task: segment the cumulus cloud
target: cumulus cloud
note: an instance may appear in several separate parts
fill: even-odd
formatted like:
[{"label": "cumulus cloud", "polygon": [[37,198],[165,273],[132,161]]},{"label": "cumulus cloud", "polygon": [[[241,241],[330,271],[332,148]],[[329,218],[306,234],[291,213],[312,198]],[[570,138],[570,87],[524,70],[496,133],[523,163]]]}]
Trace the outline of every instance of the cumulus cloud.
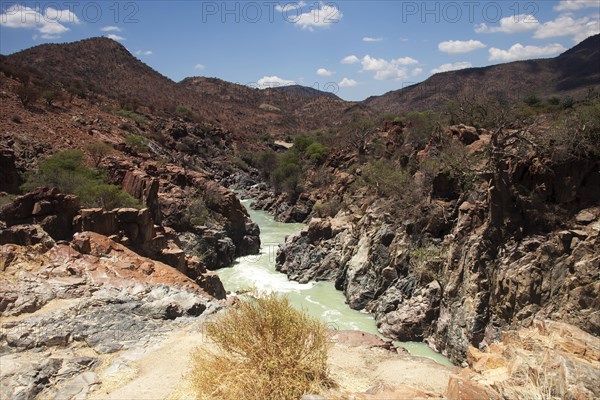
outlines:
[{"label": "cumulus cloud", "polygon": [[115,41],[122,41],[126,40],[126,38],[116,34],[109,34],[104,36]]},{"label": "cumulus cloud", "polygon": [[135,53],[135,55],[139,56],[143,55],[144,56],[149,56],[153,54],[153,52],[149,50],[137,50]]},{"label": "cumulus cloud", "polygon": [[519,43],[517,43],[507,50],[495,48],[489,48],[489,61],[508,61],[528,59],[556,55],[567,50],[565,47],[560,44],[551,44],[544,46],[536,46],[530,45],[524,46]]},{"label": "cumulus cloud", "polygon": [[561,0],[554,8],[555,11],[563,12],[564,11],[573,11],[582,9],[587,8],[593,8],[600,9],[600,0]]},{"label": "cumulus cloud", "polygon": [[328,70],[324,68],[319,68],[316,73],[317,73],[317,75],[324,77],[329,77],[333,75],[335,73],[332,71]]},{"label": "cumulus cloud", "polygon": [[487,47],[486,45],[479,41],[475,40],[462,41],[456,40],[457,41],[452,40],[439,43],[438,48],[441,51],[450,54],[461,54],[470,52],[475,50],[480,49]]},{"label": "cumulus cloud", "polygon": [[353,55],[351,55],[342,59],[341,62],[343,64],[355,64],[360,62],[360,60],[357,56]]},{"label": "cumulus cloud", "polygon": [[300,2],[292,3],[288,3],[284,5],[280,4],[276,4],[275,9],[276,11],[286,13],[287,17],[287,13],[291,13],[307,5],[305,1],[298,1]]},{"label": "cumulus cloud", "polygon": [[600,33],[600,20],[586,17],[576,19],[569,15],[562,15],[554,20],[546,22],[539,26],[539,27],[534,34],[534,38],[542,39],[554,37],[567,36],[572,36],[575,43],[578,43],[591,36]]},{"label": "cumulus cloud", "polygon": [[345,88],[349,87],[353,87],[358,85],[358,83],[356,80],[347,78],[343,78],[339,83],[339,87]]},{"label": "cumulus cloud", "polygon": [[416,64],[419,62],[411,57],[397,58],[399,59],[386,60],[382,58],[376,58],[366,55],[361,59],[362,71],[374,72],[374,78],[377,80],[399,80],[404,79],[408,76],[407,67],[405,66]]},{"label": "cumulus cloud", "polygon": [[284,79],[277,76],[265,76],[257,81],[259,88],[268,88],[286,86],[292,85],[296,84],[296,81]]},{"label": "cumulus cloud", "polygon": [[201,64],[196,64],[194,67],[195,70],[204,70],[206,68],[205,65]]},{"label": "cumulus cloud", "polygon": [[460,62],[443,64],[438,67],[431,70],[432,75],[433,74],[451,71],[463,69],[472,67],[472,63],[464,61],[466,62]]},{"label": "cumulus cloud", "polygon": [[491,27],[484,23],[479,24],[475,28],[475,33],[494,33],[498,32],[509,33],[518,33],[536,30],[539,26],[539,21],[533,15],[527,14],[521,14],[507,17],[501,19],[498,26],[491,26]]},{"label": "cumulus cloud", "polygon": [[286,19],[302,28],[313,32],[315,28],[327,28],[341,20],[343,16],[342,12],[338,9],[336,5],[332,3],[328,4],[323,3],[319,3],[319,6],[314,8],[307,12],[296,15],[286,15]]},{"label": "cumulus cloud", "polygon": [[123,30],[119,27],[116,26],[112,26],[108,25],[110,26],[105,26],[99,29],[102,31],[105,32],[120,32]]},{"label": "cumulus cloud", "polygon": [[423,71],[423,68],[417,67],[418,68],[414,68],[411,74],[412,74],[413,77],[416,76],[420,75]]},{"label": "cumulus cloud", "polygon": [[379,42],[383,41],[383,38],[381,37],[376,37],[378,38],[372,37],[363,37],[363,42]]},{"label": "cumulus cloud", "polygon": [[[38,8],[32,8],[17,4],[15,4],[6,9],[0,16],[0,25],[10,28],[35,29],[41,34],[40,37],[44,39],[58,39],[63,34],[71,29],[63,24],[67,23],[76,24],[80,23],[79,17],[69,10],[61,10],[47,7],[42,10]],[[36,34],[34,38],[39,37]]]}]

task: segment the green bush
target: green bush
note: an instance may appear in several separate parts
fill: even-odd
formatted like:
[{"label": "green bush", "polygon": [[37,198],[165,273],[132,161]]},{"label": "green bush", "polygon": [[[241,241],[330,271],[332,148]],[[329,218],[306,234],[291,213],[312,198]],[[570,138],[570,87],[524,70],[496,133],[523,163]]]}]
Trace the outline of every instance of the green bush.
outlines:
[{"label": "green bush", "polygon": [[409,127],[406,142],[416,148],[422,148],[429,140],[432,134],[436,131],[440,118],[438,114],[432,111],[425,111],[423,112],[410,112],[403,117],[405,123],[407,123]]},{"label": "green bush", "polygon": [[284,191],[292,195],[297,193],[300,174],[302,170],[297,155],[293,152],[286,152],[278,158],[277,166],[271,174],[271,182],[277,192]]},{"label": "green bush", "polygon": [[39,187],[57,187],[62,193],[74,194],[80,197],[82,204],[86,207],[101,207],[108,209],[127,207],[140,207],[139,203],[135,198],[124,192],[114,185],[107,184],[103,175],[84,166],[83,162],[84,154],[79,150],[67,150],[50,157],[39,165],[38,171],[26,174],[26,181],[20,188],[25,191],[29,191]]},{"label": "green bush", "polygon": [[327,372],[328,349],[330,345],[325,325],[319,321],[292,307],[286,297],[281,298],[274,294],[255,294],[255,298],[240,302],[235,308],[230,308],[213,323],[207,324],[205,334],[218,346],[218,351],[213,352],[200,348],[195,355],[192,370],[188,377],[198,400],[225,400],[237,399],[252,400],[269,400],[298,399],[306,393],[318,394],[334,386]]},{"label": "green bush", "polygon": [[176,114],[182,117],[189,118],[190,118],[194,115],[193,114],[190,108],[186,106],[182,105],[178,105],[175,110]]},{"label": "green bush", "polygon": [[363,182],[369,187],[373,189],[376,193],[384,196],[401,198],[405,192],[413,190],[413,182],[412,178],[406,170],[398,167],[389,161],[383,159],[374,161],[366,165],[362,177]]},{"label": "green bush", "polygon": [[143,123],[148,121],[147,120],[144,116],[133,111],[122,109],[117,111],[117,114],[123,117],[125,117],[130,118],[139,123]]},{"label": "green bush", "polygon": [[96,180],[87,183],[74,192],[80,197],[82,204],[88,207],[100,207],[109,210],[116,208],[141,208],[139,201],[127,193],[122,191],[118,186],[104,183]]},{"label": "green bush", "polygon": [[206,201],[202,198],[196,198],[192,200],[188,206],[184,215],[184,219],[187,219],[191,225],[197,226],[201,226],[205,225],[210,215],[210,212],[206,205]]},{"label": "green bush", "polygon": [[322,144],[318,142],[314,142],[305,149],[304,154],[311,160],[319,164],[323,162],[326,156],[329,151],[329,149]]},{"label": "green bush", "polygon": [[536,107],[541,105],[542,104],[542,100],[536,96],[534,95],[530,95],[523,100],[525,104],[531,107]]},{"label": "green bush", "polygon": [[338,199],[333,199],[324,203],[318,202],[314,205],[312,210],[314,215],[318,217],[334,217],[342,208],[342,204]]},{"label": "green bush", "polygon": [[313,139],[309,137],[302,135],[303,136],[299,136],[295,137],[293,142],[294,144],[293,148],[295,152],[302,153],[313,143]]},{"label": "green bush", "polygon": [[148,151],[147,139],[142,136],[133,134],[125,136],[125,143],[138,152],[143,153]]}]

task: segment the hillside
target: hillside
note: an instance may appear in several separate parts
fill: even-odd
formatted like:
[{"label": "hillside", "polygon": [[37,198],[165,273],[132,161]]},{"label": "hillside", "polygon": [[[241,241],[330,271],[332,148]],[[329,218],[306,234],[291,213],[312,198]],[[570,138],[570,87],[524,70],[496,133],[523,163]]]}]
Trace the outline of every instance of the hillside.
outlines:
[{"label": "hillside", "polygon": [[212,104],[211,108],[222,123],[236,125],[240,131],[256,132],[261,134],[268,133],[277,136],[306,132],[322,129],[330,129],[336,126],[344,112],[352,103],[346,102],[331,93],[319,91],[315,89],[299,86],[259,89],[224,81],[216,78],[192,77],[184,79],[179,85],[187,91],[193,91],[196,98],[201,104],[208,103]]},{"label": "hillside", "polygon": [[295,134],[333,126],[338,115],[350,104],[329,93],[299,86],[261,90],[231,83],[212,78],[189,78],[177,83],[157,72],[136,58],[122,45],[108,38],[92,38],[72,43],[40,45],[2,58],[2,63],[14,69],[27,71],[50,84],[58,84],[81,95],[103,95],[118,101],[121,107],[152,114],[175,115],[177,106],[183,106],[188,109],[201,121],[226,128],[241,136],[271,134],[277,136]]},{"label": "hillside", "polygon": [[513,100],[521,100],[528,96],[549,97],[554,96],[561,97],[582,95],[591,87],[600,88],[600,34],[585,40],[573,48],[553,59],[546,59],[519,61],[480,68],[472,68],[436,74],[421,83],[366,99],[363,103],[379,112],[397,114],[401,114],[410,111],[441,110],[449,100],[459,100],[463,98],[481,98],[500,96]]}]

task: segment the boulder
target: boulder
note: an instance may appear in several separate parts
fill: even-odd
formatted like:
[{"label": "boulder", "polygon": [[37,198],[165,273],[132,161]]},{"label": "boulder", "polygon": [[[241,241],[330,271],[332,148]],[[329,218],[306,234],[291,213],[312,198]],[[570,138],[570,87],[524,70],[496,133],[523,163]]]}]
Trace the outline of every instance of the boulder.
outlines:
[{"label": "boulder", "polygon": [[0,210],[0,220],[4,220],[8,227],[16,225],[27,224],[38,224],[55,240],[70,240],[73,233],[73,229],[72,222],[74,217],[78,212],[80,208],[80,204],[79,199],[75,196],[62,194],[56,189],[41,188],[22,196],[17,197],[13,202],[6,205]]}]

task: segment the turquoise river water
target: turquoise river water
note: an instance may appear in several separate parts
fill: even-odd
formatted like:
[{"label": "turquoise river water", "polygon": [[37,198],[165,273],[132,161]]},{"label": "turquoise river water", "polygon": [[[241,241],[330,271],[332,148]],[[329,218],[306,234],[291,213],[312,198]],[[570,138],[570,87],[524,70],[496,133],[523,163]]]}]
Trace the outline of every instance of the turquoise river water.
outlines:
[{"label": "turquoise river water", "polygon": [[[381,336],[377,330],[375,322],[371,315],[351,309],[345,302],[345,297],[341,291],[336,290],[332,282],[312,282],[304,284],[288,280],[286,275],[275,271],[275,258],[279,244],[283,243],[286,236],[299,232],[305,226],[301,224],[289,224],[277,222],[266,212],[252,210],[249,206],[250,200],[243,200],[242,204],[247,208],[252,220],[260,226],[262,247],[260,254],[238,258],[232,267],[218,270],[219,275],[226,289],[233,292],[253,287],[262,291],[273,291],[286,295],[294,306],[303,310],[312,316],[320,318],[333,329],[348,330],[358,330],[375,334]],[[443,365],[452,365],[446,357],[433,351],[425,343],[405,342],[395,342],[395,344],[404,347],[413,355],[428,357]]]}]

